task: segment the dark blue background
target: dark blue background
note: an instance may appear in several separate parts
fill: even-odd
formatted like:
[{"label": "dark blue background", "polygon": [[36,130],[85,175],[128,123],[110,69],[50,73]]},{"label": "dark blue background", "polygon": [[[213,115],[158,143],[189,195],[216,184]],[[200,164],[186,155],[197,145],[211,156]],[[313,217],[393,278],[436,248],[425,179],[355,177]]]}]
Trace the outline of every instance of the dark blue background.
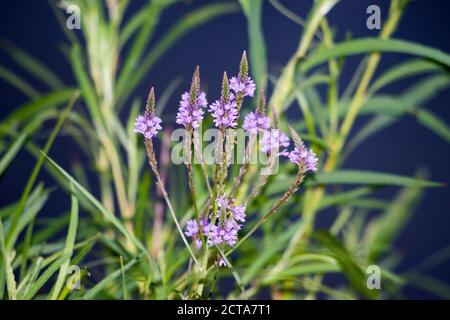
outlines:
[{"label": "dark blue background", "polygon": [[[153,84],[160,93],[174,77],[181,76],[188,81],[196,64],[201,66],[202,82],[210,84],[209,93],[211,97],[217,95],[223,69],[235,73],[242,50],[248,47],[246,23],[241,12],[219,18],[190,33],[175,45],[157,64],[149,74],[136,93],[140,97],[146,97],[148,86]],[[349,168],[390,172],[411,176],[418,167],[424,166],[430,169],[430,179],[445,182],[450,181],[450,149],[447,143],[419,125],[411,116],[367,141],[354,152],[345,165]],[[46,1],[26,0],[16,1],[1,1],[0,8],[0,36],[4,37],[31,53],[50,66],[67,83],[74,83],[71,69],[59,49],[59,45],[66,39]],[[428,190],[413,219],[406,227],[398,242],[399,251],[404,258],[399,270],[406,270],[431,254],[449,245],[450,195],[448,187]],[[410,3],[394,37],[418,42],[450,52],[449,32],[450,28],[450,2],[446,0],[417,0]],[[276,75],[296,48],[302,31],[300,27],[280,14],[267,2],[264,7],[264,31],[268,50],[269,70]],[[331,25],[338,28],[338,39],[342,40],[349,30],[354,37],[373,36],[377,33],[366,28],[366,7],[371,4],[379,4],[384,19],[389,5],[388,0],[344,0],[329,15]],[[21,192],[32,169],[33,161],[26,154],[22,154],[0,183],[0,206],[19,198]],[[161,18],[153,43],[180,17],[191,9],[212,1],[194,1],[190,4],[180,3],[166,11]],[[22,95],[0,81],[0,118],[25,101]],[[425,106],[450,123],[450,91],[442,92]],[[76,157],[76,150],[67,149],[67,141],[61,138],[52,151],[53,157],[64,163],[68,151],[70,156]],[[306,17],[312,1],[285,0],[281,2],[302,17]],[[430,271],[428,275],[435,277],[450,285],[450,262],[448,261]],[[384,54],[379,71],[404,60],[405,56]],[[342,77],[344,84],[348,81],[358,60],[351,59]],[[410,86],[412,82],[404,81],[391,87],[387,92],[396,93]],[[54,198],[49,211],[59,212],[54,208],[63,207],[68,203],[63,196],[60,201]],[[408,296],[414,298],[427,298],[432,296],[415,290],[408,290]],[[0,64],[16,70],[8,57],[0,52]],[[168,111],[173,112],[177,109],[177,99],[181,91],[177,91]],[[16,71],[39,88],[38,83],[18,70]],[[134,1],[132,8],[139,7],[140,1]]]}]

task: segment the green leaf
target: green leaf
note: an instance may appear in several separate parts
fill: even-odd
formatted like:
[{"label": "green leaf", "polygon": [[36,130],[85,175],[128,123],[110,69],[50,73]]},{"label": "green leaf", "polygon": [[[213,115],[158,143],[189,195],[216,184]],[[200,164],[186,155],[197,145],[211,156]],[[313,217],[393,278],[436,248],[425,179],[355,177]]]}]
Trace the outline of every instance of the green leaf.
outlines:
[{"label": "green leaf", "polygon": [[284,232],[280,236],[276,236],[272,237],[271,241],[268,241],[268,245],[264,245],[262,242],[260,247],[258,247],[259,251],[258,256],[254,259],[250,265],[245,271],[242,277],[242,281],[244,285],[247,285],[254,277],[260,273],[267,263],[281,250],[286,246],[286,244],[290,239],[298,228],[301,222],[296,222],[298,223],[293,224]]},{"label": "green leaf", "polygon": [[127,264],[115,271],[111,273],[87,292],[82,298],[84,300],[90,300],[96,297],[101,290],[121,276],[122,272],[126,272],[128,270],[138,262],[139,260],[138,258],[134,258],[127,263]]},{"label": "green leaf", "polygon": [[76,91],[73,89],[66,89],[59,91],[55,91],[26,103],[23,105],[18,107],[13,111],[7,115],[5,119],[3,120],[3,124],[11,124],[16,122],[19,123],[44,111],[45,110],[58,106],[63,103],[66,103],[72,97],[73,97]]},{"label": "green leaf", "polygon": [[14,61],[24,69],[37,78],[53,89],[59,89],[64,86],[61,80],[57,77],[55,73],[37,59],[29,54],[25,51],[17,47],[11,43],[7,41],[0,41],[0,48],[4,50]]},{"label": "green leaf", "polygon": [[140,241],[136,238],[134,234],[129,231],[120,221],[116,216],[107,209],[88,191],[76,181],[73,177],[57,164],[47,155],[45,153],[41,153],[53,167],[68,180],[68,182],[72,183],[77,196],[79,200],[81,196],[91,203],[103,216],[106,220],[116,227],[117,230],[124,235],[126,239],[127,239],[143,252],[145,253],[151,265],[155,277],[158,277],[159,275],[153,260],[149,255],[146,249]]},{"label": "green leaf", "polygon": [[101,124],[103,119],[101,115],[97,101],[97,96],[92,83],[83,65],[81,48],[77,45],[73,45],[70,54],[71,64],[77,81],[82,94],[94,123]]},{"label": "green leaf", "polygon": [[8,298],[11,300],[17,300],[17,290],[16,283],[13,271],[11,264],[11,259],[6,247],[4,231],[2,221],[0,217],[0,251],[2,259],[1,258],[2,265],[0,271],[2,274],[5,273],[6,282],[7,286]]},{"label": "green leaf", "polygon": [[374,82],[371,86],[369,92],[371,93],[368,95],[372,95],[378,91],[382,88],[394,82],[423,73],[439,71],[440,69],[438,65],[429,61],[417,59],[412,59],[405,62],[396,65],[385,72],[379,77]]},{"label": "green leaf", "polygon": [[441,183],[410,177],[386,173],[369,171],[351,170],[345,170],[344,169],[326,173],[320,173],[314,176],[314,178],[305,183],[309,186],[324,184],[326,185],[343,184],[360,184],[378,186],[393,186],[416,187],[438,187],[443,185]]},{"label": "green leaf", "polygon": [[250,45],[249,54],[250,52],[250,65],[252,66],[251,71],[257,87],[265,90],[267,82],[267,64],[266,49],[263,31],[262,30],[262,22],[263,0],[239,0],[242,8],[247,19],[247,27]]},{"label": "green leaf", "polygon": [[419,123],[421,124],[449,143],[450,143],[450,129],[448,125],[440,118],[429,111],[422,109],[414,113]]},{"label": "green leaf", "polygon": [[4,173],[7,168],[14,159],[17,154],[23,145],[27,136],[28,135],[24,132],[17,136],[17,137],[8,149],[5,154],[1,157],[0,162],[0,176]]},{"label": "green leaf", "polygon": [[[78,201],[74,193],[72,193],[71,198],[71,210],[69,226],[64,249],[63,254],[69,256],[69,258],[60,268],[57,280],[50,295],[50,299],[54,300],[58,298],[67,275],[68,268],[70,263],[70,257],[72,257],[75,242],[77,233],[78,221]],[[73,185],[71,185],[72,192],[73,190]]]},{"label": "green leaf", "polygon": [[286,106],[286,101],[294,89],[293,85],[295,82],[296,72],[298,64],[304,59],[307,52],[311,45],[313,38],[317,31],[323,18],[340,0],[320,0],[314,2],[314,5],[310,12],[297,50],[286,65],[277,81],[268,106],[275,108],[279,112],[283,110]]},{"label": "green leaf", "polygon": [[58,269],[60,269],[63,264],[67,262],[70,258],[68,255],[64,254],[52,263],[34,283],[30,286],[29,290],[25,296],[22,298],[25,300],[29,300],[33,298],[37,293],[47,282],[53,275]]},{"label": "green leaf", "polygon": [[33,87],[20,77],[13,72],[6,68],[0,65],[0,79],[2,79],[7,82],[30,98],[35,98],[39,96],[39,92]]},{"label": "green leaf", "polygon": [[343,271],[346,275],[353,288],[366,297],[372,299],[376,298],[378,294],[372,290],[369,290],[366,285],[366,276],[363,270],[343,245],[332,235],[327,231],[318,231],[314,236],[317,240],[328,248],[331,252],[333,257],[337,260]]},{"label": "green leaf", "polygon": [[420,201],[423,195],[423,190],[419,188],[408,188],[399,193],[396,198],[382,215],[378,217],[375,221],[371,223],[368,229],[367,243],[368,249],[367,247],[368,256],[371,261],[377,261],[381,254],[388,251],[408,220],[412,215],[416,206]]},{"label": "green leaf", "polygon": [[[385,108],[380,108],[380,111],[386,111],[392,116],[381,115],[374,116],[360,131],[356,133],[354,137],[350,141],[347,146],[346,153],[347,154],[357,147],[361,143],[374,134],[390,126],[398,121],[400,113],[413,112],[415,108],[433,97],[439,91],[448,87],[450,83],[450,78],[446,75],[436,75],[434,76],[425,78],[425,79],[407,90],[399,98],[391,97],[383,97],[382,100],[378,100],[378,105],[384,105]],[[389,104],[389,108],[396,109],[401,108],[401,110],[395,113],[386,109],[387,104]],[[372,100],[368,100],[368,104],[373,106],[377,102]],[[363,107],[361,113],[365,113],[365,107]],[[376,112],[377,110],[373,108],[372,112]]]},{"label": "green leaf", "polygon": [[375,187],[361,187],[352,190],[343,192],[336,194],[331,194],[324,196],[320,203],[319,208],[323,209],[329,207],[338,205],[353,204],[355,200],[359,199],[367,195],[372,193],[378,189]]},{"label": "green leaf", "polygon": [[450,286],[443,282],[429,276],[417,274],[412,274],[407,277],[407,283],[412,286],[422,289],[437,296],[438,298],[449,300],[450,298]]},{"label": "green leaf", "polygon": [[139,32],[132,46],[128,55],[124,60],[122,69],[118,77],[116,89],[117,95],[119,98],[124,93],[124,89],[128,86],[129,80],[135,77],[134,71],[142,68],[141,61],[142,54],[151,38],[160,14],[161,14],[161,5],[157,2],[151,2],[142,10],[146,12],[145,19]]},{"label": "green leaf", "polygon": [[300,67],[301,72],[307,72],[312,68],[331,59],[359,54],[363,54],[373,52],[388,52],[408,54],[417,56],[434,61],[447,67],[450,67],[450,55],[440,50],[411,42],[402,40],[392,39],[361,38],[336,44],[333,48],[326,48],[322,47],[311,53],[309,56]]}]

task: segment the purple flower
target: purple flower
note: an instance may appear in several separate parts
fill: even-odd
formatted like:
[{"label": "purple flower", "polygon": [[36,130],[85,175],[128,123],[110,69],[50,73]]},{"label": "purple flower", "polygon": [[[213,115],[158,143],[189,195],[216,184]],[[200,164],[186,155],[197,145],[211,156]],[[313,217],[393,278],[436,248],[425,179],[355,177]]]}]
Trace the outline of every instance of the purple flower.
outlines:
[{"label": "purple flower", "polygon": [[176,120],[176,123],[184,125],[186,127],[190,126],[195,129],[199,127],[201,122],[203,118],[204,111],[201,109],[207,106],[206,96],[204,92],[200,92],[192,103],[191,97],[188,91],[183,94],[180,102]]},{"label": "purple flower", "polygon": [[232,221],[236,221],[245,222],[246,215],[245,212],[246,207],[244,206],[234,206],[233,201],[234,203],[234,199],[231,199],[224,196],[222,196],[217,199],[217,204],[219,209],[218,212],[219,215],[221,210],[225,205],[225,209],[229,211],[230,212],[230,216],[229,217]]},{"label": "purple flower", "polygon": [[316,172],[317,170],[317,165],[318,159],[316,155],[312,149],[308,151],[302,141],[301,144],[297,145],[294,149],[294,150],[289,153],[289,160],[294,163],[302,167],[304,171],[304,172],[311,171]]},{"label": "purple flower", "polygon": [[290,141],[287,135],[281,131],[277,129],[273,129],[269,131],[265,131],[263,137],[261,141],[261,151],[269,154],[278,151],[283,148],[277,155],[283,155],[287,156],[288,152],[286,148],[289,147]]},{"label": "purple flower", "polygon": [[270,128],[270,119],[262,113],[258,111],[254,112],[251,112],[247,114],[244,120],[243,128],[247,131],[252,134],[254,134],[258,133],[258,130],[266,130]]},{"label": "purple flower", "polygon": [[219,128],[223,126],[227,128],[229,127],[234,128],[237,126],[238,112],[236,102],[234,101],[234,97],[231,93],[228,99],[221,98],[217,100],[210,106],[209,111],[211,112],[214,119],[214,123],[217,128]]},{"label": "purple flower", "polygon": [[162,129],[161,124],[162,120],[158,117],[151,113],[147,111],[144,114],[144,116],[140,115],[136,118],[134,131],[143,134],[146,139],[151,139],[157,135],[158,131]]},{"label": "purple flower", "polygon": [[[245,206],[237,206],[235,207],[231,207],[230,210],[233,216],[233,219],[236,221],[245,222],[246,219],[245,208],[246,210]],[[240,226],[239,227],[240,229]]]},{"label": "purple flower", "polygon": [[[234,206],[233,204],[234,200],[223,196],[217,199],[218,210],[217,214],[219,215],[218,220],[219,220],[218,225],[213,225],[209,227],[208,240],[208,246],[217,245],[224,243],[226,243],[230,246],[234,246],[237,242],[238,238],[238,232],[243,226],[238,222],[245,222],[246,215],[244,206]],[[226,217],[225,221],[221,222],[220,215],[225,213]]]},{"label": "purple flower", "polygon": [[[192,238],[194,242],[197,249],[200,249],[202,245],[202,242],[200,238],[199,227],[197,220],[193,219],[190,220],[186,222],[185,235]],[[201,219],[200,221],[202,228],[202,232],[204,235],[208,235],[210,226],[208,219]]]},{"label": "purple flower", "polygon": [[237,242],[237,235],[238,231],[233,224],[227,222],[223,225],[217,225],[219,226],[214,225],[209,228],[208,238],[207,242],[208,246],[217,245],[221,245],[222,243],[226,243],[230,246],[234,246]]},{"label": "purple flower", "polygon": [[256,87],[254,81],[248,76],[243,76],[239,75],[231,78],[229,82],[230,89],[233,90],[236,95],[240,93],[242,93],[244,97],[247,96],[253,97]]}]

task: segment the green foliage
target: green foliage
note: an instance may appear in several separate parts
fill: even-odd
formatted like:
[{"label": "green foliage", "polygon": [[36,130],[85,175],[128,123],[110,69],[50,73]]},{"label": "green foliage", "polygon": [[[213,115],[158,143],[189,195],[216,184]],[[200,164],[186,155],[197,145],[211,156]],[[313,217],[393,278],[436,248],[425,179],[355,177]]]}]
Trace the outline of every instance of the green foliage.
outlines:
[{"label": "green foliage", "polygon": [[[166,33],[153,40],[164,12],[179,1],[142,1],[140,9],[124,21],[130,0],[110,1],[68,0],[62,3],[82,6],[83,24],[79,33],[68,32],[65,52],[76,82],[67,85],[43,62],[5,40],[0,41],[0,49],[23,71],[39,80],[46,89],[40,92],[9,68],[0,65],[0,79],[23,94],[26,101],[3,118],[0,124],[0,183],[8,183],[8,172],[22,152],[28,152],[36,161],[23,169],[28,178],[22,193],[14,203],[0,205],[0,299],[159,299],[212,298],[255,298],[264,289],[270,289],[274,296],[290,299],[317,298],[317,292],[336,299],[377,298],[399,298],[404,284],[409,283],[441,297],[449,298],[448,286],[426,275],[425,270],[450,258],[447,249],[415,269],[397,274],[397,255],[395,243],[428,188],[442,187],[447,181],[429,179],[421,173],[410,177],[382,171],[366,171],[343,168],[352,152],[370,137],[409,116],[444,141],[450,142],[450,125],[427,107],[435,95],[450,85],[450,54],[410,41],[390,39],[403,13],[404,1],[394,0],[380,36],[338,42],[327,20],[328,13],[341,3],[337,0],[316,0],[304,21],[275,0],[269,4],[303,27],[297,48],[279,74],[270,75],[263,29],[271,27],[264,24],[263,10],[267,4],[261,0],[245,0],[207,4],[194,9],[174,23]],[[133,130],[134,121],[144,99],[134,96],[135,90],[152,68],[177,41],[189,32],[222,15],[238,12],[247,19],[250,72],[260,90],[267,87],[267,79],[274,79],[274,88],[267,107],[278,114],[281,129],[287,130],[286,111],[292,108],[300,120],[289,123],[302,140],[310,142],[322,162],[318,173],[307,177],[299,192],[273,215],[265,217],[295,176],[291,166],[281,163],[278,175],[271,178],[247,209],[249,220],[237,248],[227,251],[215,247],[227,266],[218,270],[214,262],[195,254],[174,222],[183,225],[197,212],[190,195],[184,171],[166,159],[170,158],[169,132],[162,132],[159,168],[164,174],[173,208],[165,211],[164,196],[156,191],[157,182],[149,172],[144,149]],[[65,143],[61,136],[75,141],[81,160],[69,159],[69,168],[63,168],[64,159],[50,157],[52,145]],[[386,289],[379,294],[366,287],[366,267],[374,263],[380,265]],[[381,56],[393,53],[415,56],[380,73],[376,73]],[[199,195],[196,200],[200,209],[206,206],[208,191],[203,183],[201,166],[193,166],[194,180]],[[341,75],[348,57],[361,55],[361,63],[349,84],[344,84]],[[244,198],[257,179],[257,168],[246,173],[237,193],[237,198]],[[174,80],[159,97],[156,112],[162,113],[169,97],[182,81],[174,74]],[[54,198],[62,194],[67,195],[68,211],[46,213]],[[335,219],[325,230],[316,232],[315,219],[325,210]],[[80,290],[73,290],[65,284],[74,278],[67,271],[74,265],[79,267]],[[403,80],[413,84],[403,92],[384,94],[384,90]],[[345,275],[338,288],[327,287],[326,274]],[[220,278],[226,278],[235,285],[228,293],[218,288]],[[41,173],[44,169],[54,180],[56,187],[44,186]],[[105,277],[96,283],[89,275],[90,268],[98,268]],[[61,23],[61,8],[52,7]],[[355,120],[363,122],[359,130],[354,129]],[[53,125],[50,134],[44,129],[49,122]],[[382,188],[389,198],[379,196]],[[197,260],[205,269],[196,267]],[[42,136],[46,142],[40,146]]]}]

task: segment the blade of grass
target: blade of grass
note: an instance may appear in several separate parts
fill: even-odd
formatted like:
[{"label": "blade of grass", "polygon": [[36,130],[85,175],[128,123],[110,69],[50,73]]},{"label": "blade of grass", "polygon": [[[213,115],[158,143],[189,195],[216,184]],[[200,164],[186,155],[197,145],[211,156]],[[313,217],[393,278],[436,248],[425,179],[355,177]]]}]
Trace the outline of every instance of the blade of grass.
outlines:
[{"label": "blade of grass", "polygon": [[360,38],[362,39],[355,39],[341,43],[335,44],[334,48],[324,48],[322,47],[313,52],[305,61],[300,68],[302,72],[306,72],[310,70],[314,67],[333,58],[346,57],[353,55],[374,52],[387,52],[408,54],[417,56],[428,59],[450,68],[450,55],[440,50],[434,48],[404,40],[390,39]]},{"label": "blade of grass", "polygon": [[0,162],[0,176],[5,172],[7,168],[14,159],[19,151],[22,147],[27,137],[27,133],[20,133],[22,134],[18,135],[14,141],[9,147],[5,154],[1,157]]},{"label": "blade of grass", "polygon": [[0,42],[0,49],[4,50],[17,64],[41,81],[46,84],[49,88],[54,89],[61,89],[64,85],[62,81],[58,78],[56,74],[52,71],[44,64],[34,57],[25,51],[17,47],[8,41],[2,39]]},{"label": "blade of grass", "polygon": [[[72,256],[73,252],[73,248],[75,243],[77,231],[78,223],[78,200],[73,193],[71,196],[71,211],[70,218],[69,227],[65,244],[64,251],[64,255]],[[54,300],[58,298],[67,275],[67,271],[70,263],[70,258],[60,268],[57,280],[54,286],[50,296],[49,295],[50,300]],[[74,192],[72,184],[70,189]]]},{"label": "blade of grass", "polygon": [[121,275],[122,281],[123,299],[124,300],[128,300],[128,294],[126,281],[125,274],[124,266],[123,262],[123,258],[124,257],[120,256]]},{"label": "blade of grass", "polygon": [[39,92],[19,76],[5,67],[0,65],[0,79],[2,79],[23,93],[28,97],[31,98],[35,98],[39,96]]},{"label": "blade of grass", "polygon": [[90,300],[95,298],[101,290],[121,276],[122,272],[124,272],[128,270],[132,267],[139,261],[139,257],[143,256],[142,255],[142,253],[140,256],[132,259],[126,264],[121,268],[111,273],[87,292],[87,293],[83,295],[82,299],[85,300]]},{"label": "blade of grass", "polygon": [[0,271],[5,274],[7,288],[8,296],[9,300],[17,300],[17,294],[16,283],[13,271],[11,264],[11,259],[8,253],[6,246],[4,233],[3,226],[1,218],[0,219],[0,250],[2,258],[3,265]]},{"label": "blade of grass", "polygon": [[103,216],[106,220],[116,227],[117,230],[121,233],[132,243],[144,253],[148,259],[153,272],[155,277],[159,277],[158,273],[157,268],[153,260],[149,255],[148,252],[141,242],[137,239],[133,233],[129,232],[126,228],[115,215],[108,210],[88,191],[76,181],[73,177],[57,164],[47,155],[41,152],[43,155],[52,166],[70,182],[73,183],[74,188],[77,192],[78,200],[82,196],[90,202]]},{"label": "blade of grass", "polygon": [[309,180],[305,183],[309,186],[325,184],[326,185],[339,184],[362,184],[378,186],[385,185],[412,187],[438,187],[443,185],[441,183],[415,178],[386,173],[378,172],[355,170],[347,170],[341,169],[333,172],[321,173],[314,176],[314,179]]},{"label": "blade of grass", "polygon": [[23,299],[26,300],[31,300],[38,292],[56,272],[60,269],[63,264],[67,262],[70,258],[68,254],[64,254],[52,263],[34,283],[30,285],[28,292],[24,295]]},{"label": "blade of grass", "polygon": [[74,89],[65,89],[60,91],[55,91],[26,103],[20,106],[6,116],[2,123],[5,124],[20,123],[27,119],[36,115],[43,112],[44,110],[52,108],[68,101],[73,97],[76,92]]}]

